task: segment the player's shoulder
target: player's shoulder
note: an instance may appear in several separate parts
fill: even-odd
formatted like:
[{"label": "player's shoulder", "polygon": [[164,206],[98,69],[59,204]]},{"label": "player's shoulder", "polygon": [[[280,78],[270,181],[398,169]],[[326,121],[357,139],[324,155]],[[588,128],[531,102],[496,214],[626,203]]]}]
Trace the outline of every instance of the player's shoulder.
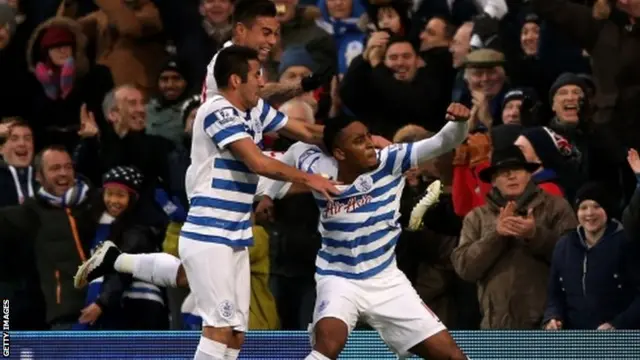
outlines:
[{"label": "player's shoulder", "polygon": [[411,144],[405,143],[396,143],[385,147],[383,149],[377,150],[378,156],[379,161],[384,163],[388,160],[395,160],[399,154],[405,154],[408,150]]},{"label": "player's shoulder", "polygon": [[385,153],[390,154],[390,153],[406,151],[410,144],[406,143],[396,143],[389,145],[379,151],[382,153]]},{"label": "player's shoulder", "polygon": [[240,116],[239,111],[226,99],[222,96],[216,95],[206,100],[206,101],[202,106],[207,115],[211,114],[216,116],[220,120],[228,119],[233,118]]},{"label": "player's shoulder", "polygon": [[294,157],[298,163],[303,164],[308,161],[313,161],[326,155],[318,146],[301,142],[298,142],[289,147],[288,152]]},{"label": "player's shoulder", "polygon": [[295,153],[309,152],[312,153],[322,153],[322,151],[318,146],[298,141],[289,147],[288,151]]}]

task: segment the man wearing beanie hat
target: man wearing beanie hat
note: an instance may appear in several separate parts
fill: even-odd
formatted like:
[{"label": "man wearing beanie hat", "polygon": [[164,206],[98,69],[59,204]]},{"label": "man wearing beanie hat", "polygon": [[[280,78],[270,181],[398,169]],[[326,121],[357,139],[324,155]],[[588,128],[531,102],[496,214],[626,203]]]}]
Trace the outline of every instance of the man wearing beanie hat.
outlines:
[{"label": "man wearing beanie hat", "polygon": [[576,187],[581,185],[583,180],[579,172],[580,155],[575,148],[567,140],[550,129],[546,127],[535,127],[524,129],[520,137],[516,139],[515,143],[521,150],[528,161],[538,163],[542,166],[535,172],[533,177],[537,184],[546,191],[556,195],[562,196],[566,195],[571,200],[575,194]]},{"label": "man wearing beanie hat", "polygon": [[556,114],[556,116],[561,122],[576,123],[580,120],[580,113],[582,104],[580,100],[584,100],[587,90],[587,86],[582,77],[572,73],[562,73],[555,81],[550,88],[549,93],[549,100],[552,105],[552,109]]},{"label": "man wearing beanie hat", "polygon": [[524,92],[519,89],[515,89],[506,93],[503,99],[502,112],[502,124],[521,124],[520,115],[521,106],[524,99]]},{"label": "man wearing beanie hat", "polygon": [[578,190],[575,203],[579,226],[561,239],[555,248],[552,259],[547,304],[543,323],[548,330],[570,329],[589,330],[640,329],[640,263],[637,258],[640,251],[638,242],[629,238],[625,230],[618,221],[613,219],[615,201],[605,186],[597,183],[589,183]]},{"label": "man wearing beanie hat", "polygon": [[280,59],[280,63],[278,67],[278,81],[296,81],[298,82],[304,78],[309,76],[318,69],[313,59],[304,46],[293,46],[286,49],[283,53]]},{"label": "man wearing beanie hat", "polygon": [[146,107],[147,114],[146,129],[147,134],[159,136],[169,140],[179,147],[183,145],[183,133],[184,125],[182,119],[182,106],[188,94],[187,91],[188,86],[186,70],[180,59],[175,57],[169,59],[163,67],[158,78],[158,94],[150,100]]},{"label": "man wearing beanie hat", "polygon": [[523,24],[521,29],[520,38],[521,49],[526,56],[533,56],[537,55],[540,33],[540,20],[538,16],[534,13],[530,13],[524,16]]}]

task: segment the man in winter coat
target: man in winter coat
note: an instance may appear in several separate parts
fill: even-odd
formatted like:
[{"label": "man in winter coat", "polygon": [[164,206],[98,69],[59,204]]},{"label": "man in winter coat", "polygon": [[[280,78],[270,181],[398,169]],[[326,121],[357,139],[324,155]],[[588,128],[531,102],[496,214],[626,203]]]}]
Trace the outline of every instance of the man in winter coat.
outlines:
[{"label": "man in winter coat", "polygon": [[463,280],[476,282],[478,286],[478,296],[482,312],[481,329],[538,329],[543,318],[550,261],[554,247],[560,236],[576,226],[575,214],[567,201],[561,197],[548,194],[535,185],[530,174],[540,166],[526,161],[521,151],[514,145],[493,153],[491,166],[480,172],[481,180],[491,182],[493,188],[487,196],[487,203],[474,209],[464,218],[459,246],[453,251],[452,260],[455,271]]}]

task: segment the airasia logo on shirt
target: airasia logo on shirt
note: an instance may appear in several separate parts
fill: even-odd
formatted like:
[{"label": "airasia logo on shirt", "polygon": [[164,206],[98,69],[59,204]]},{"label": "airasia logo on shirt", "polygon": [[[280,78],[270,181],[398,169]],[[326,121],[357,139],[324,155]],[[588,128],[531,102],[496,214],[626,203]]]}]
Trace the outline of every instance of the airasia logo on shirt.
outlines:
[{"label": "airasia logo on shirt", "polygon": [[323,213],[323,217],[328,218],[336,215],[342,213],[349,213],[354,211],[361,207],[370,203],[374,198],[370,195],[361,195],[363,196],[352,197],[346,200],[336,200],[328,203]]}]

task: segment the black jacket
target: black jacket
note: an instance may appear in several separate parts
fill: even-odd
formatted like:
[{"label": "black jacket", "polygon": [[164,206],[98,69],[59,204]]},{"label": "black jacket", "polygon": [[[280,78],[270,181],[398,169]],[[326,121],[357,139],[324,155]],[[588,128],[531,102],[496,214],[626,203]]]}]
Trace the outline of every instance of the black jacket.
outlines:
[{"label": "black jacket", "polygon": [[588,248],[585,243],[583,230],[579,228],[562,238],[556,245],[553,256],[549,281],[548,298],[545,320],[556,319],[563,321],[563,327],[567,329],[595,329],[603,323],[609,323],[617,329],[640,329],[640,267],[637,260],[640,253],[637,243],[629,240],[620,224],[612,221],[603,237],[595,246]]},{"label": "black jacket", "polygon": [[[445,112],[450,100],[451,91],[442,91],[440,82],[435,80],[435,74],[428,69],[428,65],[418,69],[414,79],[410,82],[399,81],[394,78],[392,72],[382,64],[374,68],[359,55],[353,60],[343,78],[340,90],[340,95],[345,106],[356,116],[367,124],[372,132],[386,137],[390,139],[398,129],[410,123],[420,125],[431,131],[438,131],[444,123]],[[452,78],[446,82],[450,89]]]},{"label": "black jacket", "polygon": [[3,256],[0,280],[10,282],[32,271],[34,263],[37,272],[32,276],[39,278],[40,288],[46,304],[46,321],[50,323],[75,321],[79,316],[85,300],[85,291],[74,288],[73,277],[81,263],[88,257],[88,243],[83,239],[90,239],[95,232],[95,225],[89,219],[90,202],[86,201],[72,209],[54,207],[37,197],[26,201],[22,205],[0,209],[0,252]]},{"label": "black jacket", "polygon": [[[0,163],[0,209],[9,206],[14,206],[19,204],[19,198],[15,182],[7,164]],[[28,190],[28,169],[18,169],[17,172],[18,178],[22,185],[22,191],[25,198],[29,197]],[[33,190],[37,192],[38,185],[35,179],[35,170],[32,175],[31,184]]]}]

